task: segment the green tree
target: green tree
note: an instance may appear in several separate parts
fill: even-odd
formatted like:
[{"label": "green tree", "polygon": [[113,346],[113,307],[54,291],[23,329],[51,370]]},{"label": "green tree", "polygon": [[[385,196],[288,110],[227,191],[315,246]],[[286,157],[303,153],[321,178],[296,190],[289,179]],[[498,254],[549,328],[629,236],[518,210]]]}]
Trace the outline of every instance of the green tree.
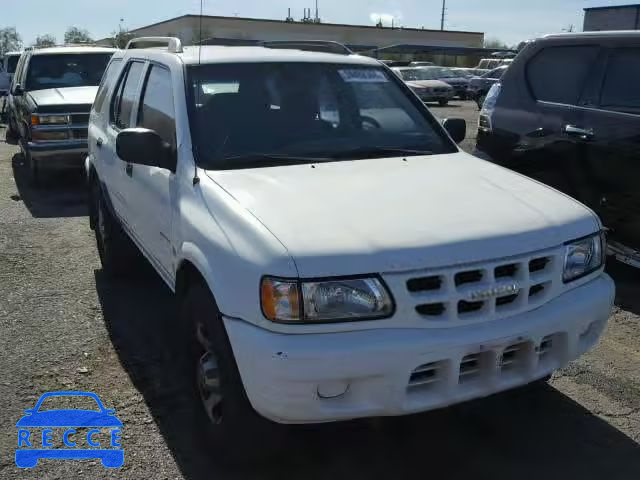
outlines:
[{"label": "green tree", "polygon": [[121,27],[119,27],[118,31],[113,31],[109,40],[111,46],[122,49],[125,48],[128,43],[131,39],[135,38],[136,35]]},{"label": "green tree", "polygon": [[37,37],[34,43],[34,47],[41,48],[48,47],[56,45],[56,39],[54,35],[50,34],[45,34]]},{"label": "green tree", "polygon": [[8,27],[0,29],[0,57],[10,51],[15,51],[21,49],[23,44],[21,37],[18,33],[15,27]]},{"label": "green tree", "polygon": [[64,37],[65,44],[78,43],[92,43],[93,40],[88,30],[84,29],[74,26],[70,26],[67,30]]},{"label": "green tree", "polygon": [[484,42],[484,48],[501,49],[509,49],[510,47],[505,43],[497,38],[487,38]]}]

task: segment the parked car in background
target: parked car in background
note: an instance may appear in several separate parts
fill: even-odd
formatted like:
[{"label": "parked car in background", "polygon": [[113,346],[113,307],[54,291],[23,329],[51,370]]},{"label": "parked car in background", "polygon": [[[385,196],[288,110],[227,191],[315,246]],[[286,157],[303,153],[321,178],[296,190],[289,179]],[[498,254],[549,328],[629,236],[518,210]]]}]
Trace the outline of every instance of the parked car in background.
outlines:
[{"label": "parked car in background", "polygon": [[423,102],[438,102],[441,106],[445,106],[455,95],[454,89],[448,84],[440,80],[435,79],[431,79],[431,74],[425,73],[422,68],[402,67],[393,67],[392,70],[403,79],[408,86],[418,95]]},{"label": "parked car in background", "polygon": [[640,268],[640,36],[640,32],[590,32],[546,36],[527,45],[488,96],[480,116],[477,146],[479,154],[499,164],[535,178],[576,198],[594,210],[610,230],[610,250],[619,260]]},{"label": "parked car in background", "polygon": [[414,80],[439,80],[451,86],[454,90],[454,95],[462,99],[466,99],[468,96],[468,90],[469,80],[461,77],[453,72],[450,68],[437,66],[427,66],[425,67],[410,67],[412,70],[407,74],[407,70],[403,70],[402,76],[405,80],[409,77]]},{"label": "parked car in background", "polygon": [[469,86],[469,94],[477,103],[480,110],[490,89],[494,84],[498,83],[504,74],[508,67],[509,66],[502,66],[490,71],[479,77],[474,77],[470,79]]},{"label": "parked car in background", "polygon": [[191,340],[183,359],[176,358],[201,405],[192,424],[202,428],[214,455],[242,459],[279,447],[274,423],[303,424],[410,414],[440,408],[537,382],[594,347],[605,329],[614,298],[614,283],[603,270],[603,229],[595,213],[553,189],[460,151],[456,144],[466,136],[464,120],[438,120],[395,74],[371,57],[266,47],[183,47],[179,39],[140,39],[113,55],[91,113],[87,167],[90,196],[90,224],[95,233],[103,270],[115,281],[132,270],[131,256],[138,248],[177,297],[179,321]]},{"label": "parked car in background", "polygon": [[513,62],[513,58],[484,58],[486,59],[481,59],[479,63],[476,67],[478,69],[485,69],[492,70],[501,66],[508,66]]},{"label": "parked car in background", "polygon": [[0,61],[0,97],[7,95],[10,87],[11,83],[21,52],[8,52]]},{"label": "parked car in background", "polygon": [[64,46],[38,49],[29,48],[21,55],[8,97],[8,127],[6,133],[6,142],[20,145],[33,182],[37,184],[48,170],[60,168],[82,168],[87,150],[87,134],[90,110],[105,68],[115,49],[93,46]]}]

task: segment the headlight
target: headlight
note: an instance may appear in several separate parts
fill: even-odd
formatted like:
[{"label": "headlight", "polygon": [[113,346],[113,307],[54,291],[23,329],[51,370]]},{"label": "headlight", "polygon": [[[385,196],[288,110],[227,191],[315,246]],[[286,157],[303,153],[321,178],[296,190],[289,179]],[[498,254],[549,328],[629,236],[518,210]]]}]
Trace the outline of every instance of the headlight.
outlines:
[{"label": "headlight", "polygon": [[604,262],[605,239],[603,233],[599,233],[589,237],[569,243],[565,246],[565,254],[563,278],[565,283],[575,280],[601,268]]},{"label": "headlight", "polygon": [[31,125],[66,125],[70,123],[70,115],[31,115]]},{"label": "headlight", "polygon": [[377,319],[389,317],[393,313],[394,305],[390,294],[380,279],[376,277],[348,278],[340,278],[317,281],[306,281],[290,280],[264,277],[261,286],[261,304],[264,315],[271,321],[283,323],[315,323]]}]

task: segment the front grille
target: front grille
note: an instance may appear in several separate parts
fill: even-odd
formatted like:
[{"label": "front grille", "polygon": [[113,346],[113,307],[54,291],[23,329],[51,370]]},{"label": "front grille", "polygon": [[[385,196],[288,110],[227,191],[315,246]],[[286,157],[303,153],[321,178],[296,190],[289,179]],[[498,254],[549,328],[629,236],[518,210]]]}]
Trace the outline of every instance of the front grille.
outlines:
[{"label": "front grille", "polygon": [[405,316],[413,314],[416,322],[436,322],[440,325],[444,322],[456,322],[460,325],[512,316],[537,307],[561,293],[563,287],[561,267],[561,247],[549,251],[473,264],[469,264],[410,273],[389,273],[384,276],[394,295],[397,304]]},{"label": "front grille", "polygon": [[77,113],[71,115],[71,123],[79,125],[88,124],[90,115],[89,113]]},{"label": "front grille", "polygon": [[88,137],[88,130],[86,129],[74,129],[72,130],[73,138],[76,139],[87,139]]}]

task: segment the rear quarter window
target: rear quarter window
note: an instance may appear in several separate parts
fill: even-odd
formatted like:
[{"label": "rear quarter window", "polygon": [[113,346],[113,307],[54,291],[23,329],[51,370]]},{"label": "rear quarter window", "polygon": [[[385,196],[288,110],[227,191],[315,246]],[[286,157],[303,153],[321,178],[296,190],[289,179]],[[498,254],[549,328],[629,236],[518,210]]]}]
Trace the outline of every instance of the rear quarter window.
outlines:
[{"label": "rear quarter window", "polygon": [[101,112],[106,97],[111,87],[115,82],[122,63],[123,62],[119,59],[112,61],[107,68],[103,76],[93,107],[96,112]]},{"label": "rear quarter window", "polygon": [[640,48],[626,48],[614,50],[610,55],[603,84],[600,101],[600,106],[605,109],[615,110],[624,112],[640,114]]},{"label": "rear quarter window", "polygon": [[528,82],[535,99],[548,102],[573,105],[578,103],[592,68],[600,51],[599,46],[561,46],[545,48],[536,54],[529,62],[526,69]]}]

